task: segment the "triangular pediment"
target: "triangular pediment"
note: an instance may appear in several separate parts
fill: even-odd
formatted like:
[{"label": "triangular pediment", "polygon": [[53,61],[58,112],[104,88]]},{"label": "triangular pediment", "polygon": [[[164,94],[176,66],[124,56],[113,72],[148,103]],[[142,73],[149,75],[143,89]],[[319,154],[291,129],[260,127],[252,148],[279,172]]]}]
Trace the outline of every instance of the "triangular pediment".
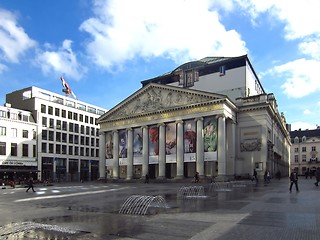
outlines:
[{"label": "triangular pediment", "polygon": [[99,118],[98,122],[110,121],[120,119],[131,117],[139,116],[152,113],[161,111],[163,112],[178,108],[192,105],[196,105],[215,100],[221,99],[225,99],[227,97],[225,95],[217,94],[201,91],[166,85],[160,84],[151,83],[136,92],[123,101]]}]

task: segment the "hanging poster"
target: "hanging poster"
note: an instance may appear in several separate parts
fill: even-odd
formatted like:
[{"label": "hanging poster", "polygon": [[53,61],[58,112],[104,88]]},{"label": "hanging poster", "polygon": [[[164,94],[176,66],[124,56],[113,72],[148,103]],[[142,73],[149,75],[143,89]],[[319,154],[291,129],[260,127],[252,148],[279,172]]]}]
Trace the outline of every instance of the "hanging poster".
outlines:
[{"label": "hanging poster", "polygon": [[204,152],[216,152],[217,150],[217,121],[215,117],[205,117],[204,120],[203,139],[204,137]]},{"label": "hanging poster", "polygon": [[143,142],[142,133],[142,129],[140,128],[134,128],[133,131],[133,153],[134,157],[140,157],[142,156]]},{"label": "hanging poster", "polygon": [[120,130],[119,133],[119,158],[127,158],[127,131],[125,130]]},{"label": "hanging poster", "polygon": [[149,154],[150,156],[154,156],[159,154],[159,133],[158,126],[151,126],[149,129]]},{"label": "hanging poster", "polygon": [[166,155],[176,154],[176,123],[169,123],[167,124],[166,125]]},{"label": "hanging poster", "polygon": [[107,132],[106,135],[106,159],[113,159],[113,136],[112,132]]},{"label": "hanging poster", "polygon": [[194,120],[189,120],[184,122],[184,152],[187,153],[195,153],[196,151],[196,137],[195,124]]}]

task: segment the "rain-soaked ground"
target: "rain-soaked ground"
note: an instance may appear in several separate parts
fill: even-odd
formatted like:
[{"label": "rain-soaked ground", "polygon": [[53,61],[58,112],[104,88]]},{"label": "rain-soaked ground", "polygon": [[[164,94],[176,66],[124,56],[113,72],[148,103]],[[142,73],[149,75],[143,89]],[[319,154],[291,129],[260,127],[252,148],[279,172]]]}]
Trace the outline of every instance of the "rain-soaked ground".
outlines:
[{"label": "rain-soaked ground", "polygon": [[[258,193],[260,189],[250,182],[235,186],[220,186],[215,188],[213,184],[208,183],[203,185],[170,183],[164,184],[143,184],[139,183],[103,184],[98,183],[93,185],[88,183],[83,186],[79,185],[75,186],[64,184],[48,187],[37,187],[37,193],[25,193],[24,189],[6,189],[1,191],[11,192],[1,198],[1,209],[6,208],[8,214],[13,214],[7,219],[2,219],[0,230],[0,239],[118,239],[122,237],[133,238],[147,232],[158,232],[161,237],[161,231],[167,231],[174,226],[178,232],[175,239],[185,239],[192,236],[192,234],[207,228],[212,223],[204,222],[193,223],[192,219],[177,223],[177,221],[157,219],[159,215],[167,216],[177,214],[199,212],[210,212],[225,209],[229,211],[239,209],[247,204],[245,199],[253,193]],[[2,202],[6,197],[9,202]],[[238,198],[237,202],[231,201]],[[182,229],[188,228],[187,232]],[[165,233],[164,238],[168,239]]]}]

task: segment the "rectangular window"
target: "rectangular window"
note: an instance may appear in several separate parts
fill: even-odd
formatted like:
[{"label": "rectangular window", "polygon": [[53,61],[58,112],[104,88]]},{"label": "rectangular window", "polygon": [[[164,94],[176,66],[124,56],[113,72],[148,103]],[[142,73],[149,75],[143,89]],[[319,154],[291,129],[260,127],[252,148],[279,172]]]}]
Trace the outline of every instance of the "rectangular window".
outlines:
[{"label": "rectangular window", "polygon": [[77,133],[79,133],[79,124],[75,124],[75,129],[73,130]]},{"label": "rectangular window", "polygon": [[41,148],[41,152],[43,153],[47,153],[47,143],[42,143]]},{"label": "rectangular window", "polygon": [[49,131],[49,141],[54,141],[54,132],[53,131]]},{"label": "rectangular window", "polygon": [[47,130],[42,130],[42,140],[47,140],[48,136]]},{"label": "rectangular window", "polygon": [[67,134],[66,133],[62,133],[62,142],[66,143],[67,141]]},{"label": "rectangular window", "polygon": [[29,156],[28,151],[28,144],[22,144],[22,156],[24,157],[28,157]]},{"label": "rectangular window", "polygon": [[85,123],[88,123],[89,119],[89,117],[87,116],[85,116]]},{"label": "rectangular window", "polygon": [[0,142],[0,155],[6,155],[6,142]]},{"label": "rectangular window", "polygon": [[83,114],[80,114],[79,117],[79,121],[83,122]]},{"label": "rectangular window", "polygon": [[62,124],[62,130],[67,131],[67,122],[63,121]]},{"label": "rectangular window", "polygon": [[56,146],[56,154],[61,154],[61,146],[62,145],[58,144]]},{"label": "rectangular window", "polygon": [[306,152],[306,147],[302,147],[302,152]]},{"label": "rectangular window", "polygon": [[70,122],[69,125],[69,132],[74,132],[74,124]]},{"label": "rectangular window", "polygon": [[72,114],[73,116],[72,112],[68,111],[68,119],[72,119]]},{"label": "rectangular window", "polygon": [[90,117],[90,124],[94,124],[94,118],[92,117]]},{"label": "rectangular window", "polygon": [[56,142],[61,142],[61,133],[60,132],[56,132]]},{"label": "rectangular window", "polygon": [[50,143],[49,146],[49,153],[54,153],[54,144]]},{"label": "rectangular window", "polygon": [[42,104],[41,105],[41,113],[46,113],[46,105]]},{"label": "rectangular window", "polygon": [[61,120],[56,120],[56,129],[60,130],[61,128]]},{"label": "rectangular window", "polygon": [[299,149],[298,148],[294,148],[294,152],[297,153],[299,152]]},{"label": "rectangular window", "polygon": [[300,157],[302,157],[302,162],[306,162],[306,155],[304,154]]},{"label": "rectangular window", "polygon": [[77,121],[78,121],[78,114],[76,113],[74,113],[73,119]]},{"label": "rectangular window", "polygon": [[66,145],[62,145],[62,154],[67,154],[67,146]]},{"label": "rectangular window", "polygon": [[50,106],[48,108],[48,113],[49,115],[53,115],[53,108],[54,107]]},{"label": "rectangular window", "polygon": [[12,135],[12,137],[16,138],[17,136],[17,128],[13,128],[11,129]]},{"label": "rectangular window", "polygon": [[34,154],[31,156],[36,157],[36,145],[33,145],[32,151],[33,150],[32,154]]},{"label": "rectangular window", "polygon": [[6,127],[4,127],[0,126],[0,136],[6,136]]},{"label": "rectangular window", "polygon": [[84,125],[81,125],[81,129],[80,127],[81,131],[80,129],[81,134],[84,134],[85,133],[85,129]]},{"label": "rectangular window", "polygon": [[6,112],[2,110],[0,110],[0,117],[5,118],[6,116]]},{"label": "rectangular window", "polygon": [[23,130],[22,135],[23,138],[28,138],[28,130]]},{"label": "rectangular window", "polygon": [[74,155],[79,155],[79,147],[76,146],[74,150]]},{"label": "rectangular window", "polygon": [[47,127],[47,118],[46,117],[42,117],[42,125],[43,127]]},{"label": "rectangular window", "polygon": [[11,156],[17,156],[17,143],[11,143]]},{"label": "rectangular window", "polygon": [[69,134],[69,143],[73,143],[73,134]]},{"label": "rectangular window", "polygon": [[311,148],[313,149],[310,151],[316,151],[316,146],[312,146]]},{"label": "rectangular window", "polygon": [[71,155],[73,155],[73,146],[69,146],[68,154]]},{"label": "rectangular window", "polygon": [[299,156],[298,155],[294,155],[294,160],[297,164],[299,160]]},{"label": "rectangular window", "polygon": [[226,66],[224,65],[222,66],[220,66],[219,69],[220,76],[221,76],[225,75],[226,71]]},{"label": "rectangular window", "polygon": [[66,118],[66,110],[62,110],[62,117],[65,118]]},{"label": "rectangular window", "polygon": [[60,109],[59,108],[55,108],[55,116],[60,116]]},{"label": "rectangular window", "polygon": [[50,117],[49,122],[49,126],[50,128],[54,128],[54,119],[51,119]]}]

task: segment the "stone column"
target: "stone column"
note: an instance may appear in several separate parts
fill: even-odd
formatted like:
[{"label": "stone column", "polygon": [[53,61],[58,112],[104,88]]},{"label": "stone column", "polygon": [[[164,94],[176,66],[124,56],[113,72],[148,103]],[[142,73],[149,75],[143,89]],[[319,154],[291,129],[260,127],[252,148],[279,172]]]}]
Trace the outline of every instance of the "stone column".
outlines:
[{"label": "stone column", "polygon": [[165,125],[166,124],[162,123],[160,124],[159,125],[159,167],[159,174],[158,178],[160,179],[164,179],[165,178],[165,174],[166,156],[166,147],[165,149],[166,139]]},{"label": "stone column", "polygon": [[183,121],[181,120],[182,121],[177,121],[177,156],[176,154],[177,173],[176,178],[179,179],[183,178],[184,176],[184,150],[183,145],[184,147],[183,140]]},{"label": "stone column", "polygon": [[218,115],[218,146],[217,150],[218,158],[218,179],[222,181],[224,181],[228,180],[226,176],[226,128],[225,117],[224,115],[220,115],[219,117]]},{"label": "stone column", "polygon": [[230,119],[228,119],[227,124],[227,161],[226,168],[227,166],[226,172],[229,178],[233,178],[234,176],[235,171],[235,167],[236,141],[236,125],[234,121]]},{"label": "stone column", "polygon": [[81,159],[78,159],[78,181],[81,181]]},{"label": "stone column", "polygon": [[203,118],[197,118],[196,121],[196,132],[197,136],[196,143],[196,170],[199,174],[200,178],[204,176],[204,149],[203,130]]},{"label": "stone column", "polygon": [[100,132],[99,141],[99,179],[102,180],[106,178],[106,170],[105,172],[106,164],[106,155],[105,157],[106,149],[106,136],[105,132]]},{"label": "stone column", "polygon": [[119,135],[117,130],[116,129],[113,133],[113,144],[114,142],[113,151],[113,177],[114,179],[118,179],[119,177]]},{"label": "stone column", "polygon": [[56,168],[58,158],[56,157],[54,157],[53,160],[53,179],[56,180],[57,179],[57,175],[56,172],[57,166]]},{"label": "stone column", "polygon": [[127,144],[128,142],[127,151],[127,179],[130,180],[133,178],[133,132],[132,128],[128,128],[130,129],[127,129],[127,133],[128,139]]},{"label": "stone column", "polygon": [[145,177],[149,170],[149,137],[148,126],[144,126],[142,127],[143,135],[143,145],[142,162],[142,178],[146,178]]}]

